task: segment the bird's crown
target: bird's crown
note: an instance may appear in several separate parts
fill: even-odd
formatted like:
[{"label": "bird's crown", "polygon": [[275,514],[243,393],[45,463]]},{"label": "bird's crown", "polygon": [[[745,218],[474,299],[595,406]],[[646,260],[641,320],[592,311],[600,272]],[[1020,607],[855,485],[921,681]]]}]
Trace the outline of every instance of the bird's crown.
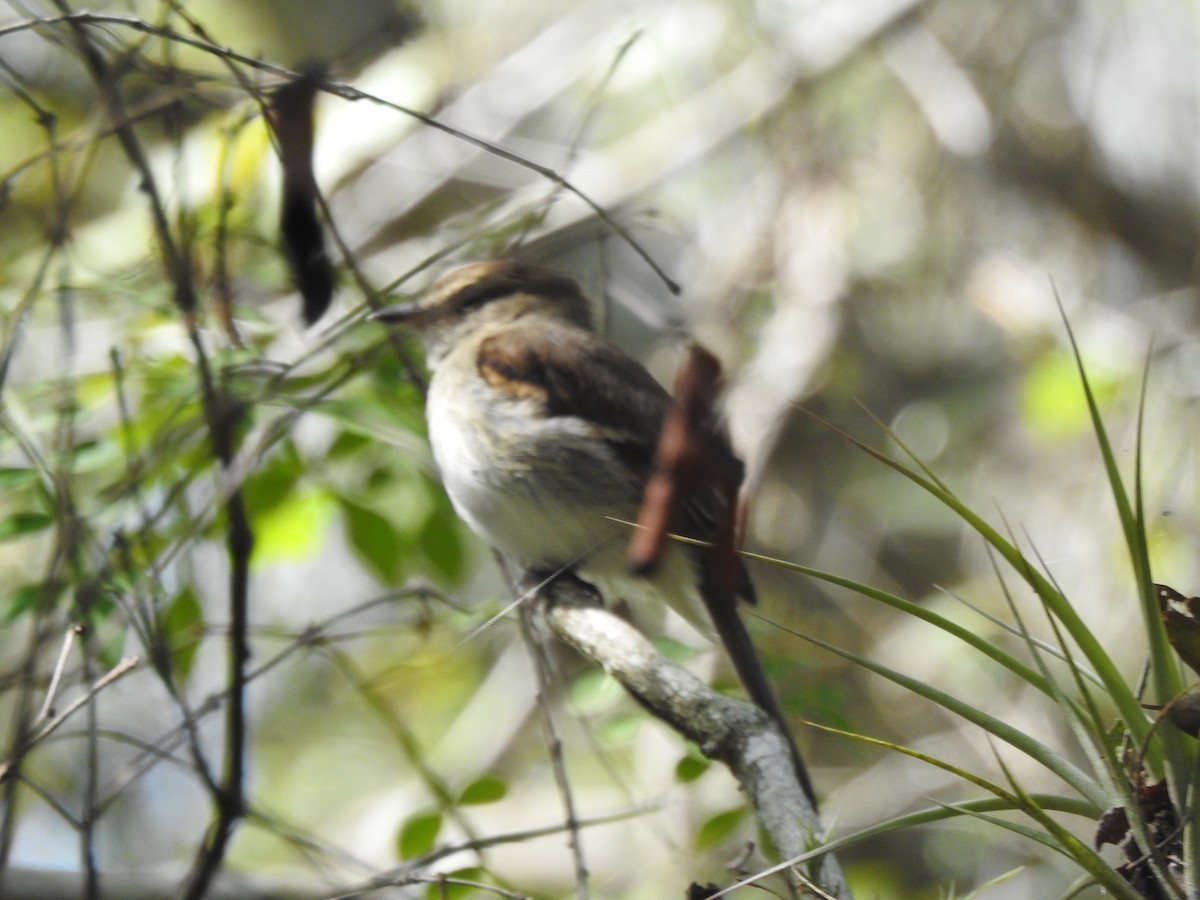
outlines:
[{"label": "bird's crown", "polygon": [[460,336],[489,324],[501,324],[532,315],[544,316],[590,330],[593,326],[588,301],[577,282],[553,270],[521,262],[503,260],[471,263],[454,269],[440,276],[416,301],[381,310],[370,317],[377,321],[410,324],[421,332],[431,364],[443,355]]}]

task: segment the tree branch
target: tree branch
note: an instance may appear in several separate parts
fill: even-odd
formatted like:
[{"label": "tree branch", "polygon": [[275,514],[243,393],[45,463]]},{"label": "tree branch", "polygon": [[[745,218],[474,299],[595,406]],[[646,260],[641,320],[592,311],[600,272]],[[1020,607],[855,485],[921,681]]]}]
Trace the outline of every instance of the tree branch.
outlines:
[{"label": "tree branch", "polygon": [[[545,619],[555,635],[609,672],[647,710],[688,739],[694,741],[706,756],[727,766],[747,796],[779,854],[786,859],[804,854],[818,842],[821,831],[818,815],[797,778],[789,742],[771,716],[756,705],[722,695],[679,666],[659,654],[650,641],[627,622],[603,608],[594,589],[570,575],[562,575],[540,588],[539,595],[545,603]],[[832,897],[847,898],[851,896],[836,860],[829,854],[816,861],[807,876]]]}]

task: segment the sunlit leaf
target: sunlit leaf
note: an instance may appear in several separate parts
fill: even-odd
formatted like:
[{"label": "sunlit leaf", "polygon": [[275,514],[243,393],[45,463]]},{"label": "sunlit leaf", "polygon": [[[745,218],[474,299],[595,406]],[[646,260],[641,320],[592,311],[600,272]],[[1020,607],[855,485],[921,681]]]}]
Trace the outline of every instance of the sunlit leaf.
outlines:
[{"label": "sunlit leaf", "polygon": [[572,708],[580,714],[592,716],[611,710],[623,700],[625,694],[618,681],[612,676],[601,669],[590,669],[581,673],[571,681],[568,687],[568,700]]},{"label": "sunlit leaf", "polygon": [[288,495],[264,514],[256,515],[252,512],[255,533],[254,564],[305,559],[315,553],[324,539],[334,512],[334,503],[327,493],[317,488],[307,488]]},{"label": "sunlit leaf", "polygon": [[[1079,375],[1075,360],[1069,352],[1057,349],[1042,354],[1027,370],[1021,389],[1020,401],[1021,419],[1034,435],[1050,440],[1062,440],[1080,436],[1088,430],[1090,419],[1086,399],[1080,388]],[[1097,377],[1097,367],[1093,366],[1088,369],[1093,388],[1100,397],[1111,395],[1116,386]]]},{"label": "sunlit leaf", "polygon": [[595,726],[595,735],[597,740],[608,747],[625,747],[632,743],[646,723],[646,718],[638,711],[631,710],[624,714],[609,717]]}]

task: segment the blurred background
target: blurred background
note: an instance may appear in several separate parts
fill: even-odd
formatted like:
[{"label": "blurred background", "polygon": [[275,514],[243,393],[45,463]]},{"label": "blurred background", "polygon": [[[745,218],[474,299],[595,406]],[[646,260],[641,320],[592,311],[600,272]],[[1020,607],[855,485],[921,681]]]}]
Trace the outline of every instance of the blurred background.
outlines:
[{"label": "blurred background", "polygon": [[[453,2],[206,0],[90,4],[85,28],[105,54],[198,287],[197,320],[216,378],[244,403],[237,464],[224,473],[211,460],[193,347],[163,275],[145,192],[114,132],[114,110],[87,72],[60,4],[11,1],[0,15],[0,379],[0,580],[0,714],[6,759],[47,693],[64,643],[60,709],[125,654],[146,655],[145,632],[166,637],[175,683],[141,665],[24,758],[21,778],[6,781],[1,844],[9,869],[76,876],[84,845],[110,878],[181,878],[208,824],[211,805],[180,724],[196,715],[195,742],[218,760],[229,581],[221,501],[242,484],[254,529],[248,818],[234,837],[228,866],[270,896],[349,896],[432,848],[538,828],[549,834],[430,859],[417,874],[451,871],[534,897],[572,896],[574,876],[528,656],[511,613],[487,624],[512,598],[488,552],[458,524],[438,486],[424,441],[420,394],[404,363],[420,354],[360,319],[369,306],[411,294],[455,261],[516,254],[575,274],[603,309],[606,332],[669,382],[686,336],[703,341],[725,362],[729,426],[752,475],[748,549],[892,591],[1016,648],[1020,644],[981,612],[1011,620],[1005,586],[979,538],[951,512],[852,445],[825,420],[894,455],[903,443],[975,510],[1034,554],[1134,681],[1145,654],[1130,567],[1063,322],[1070,322],[1126,478],[1133,479],[1142,391],[1141,476],[1155,580],[1199,593],[1195,407],[1200,391],[1196,253],[1200,214],[1200,12],[1195,2],[717,0]],[[763,563],[751,570],[765,599],[752,627],[813,769],[827,826],[840,836],[910,811],[979,794],[945,771],[803,725],[806,719],[897,742],[1002,782],[1001,760],[1025,790],[1063,790],[1046,771],[955,717],[771,624],[818,637],[937,686],[1076,757],[1080,754],[1054,706],[940,631],[866,599]],[[728,882],[757,832],[733,782],[632,704],[611,681],[564,653],[554,715],[581,817],[625,816],[582,832],[594,897],[679,897],[689,881]],[[922,899],[982,893],[989,898],[1057,897],[1080,873],[1032,840],[959,818],[867,840],[839,854],[857,897]],[[317,96],[314,159],[339,280],[332,311],[307,329],[278,244],[280,170],[260,102],[296,68],[319,61],[339,88]],[[667,649],[725,687],[733,682],[724,664],[677,629]],[[1052,637],[1036,604],[1015,590],[1031,631]],[[426,896],[420,884],[372,896]],[[1063,819],[1088,842],[1094,822]]]}]

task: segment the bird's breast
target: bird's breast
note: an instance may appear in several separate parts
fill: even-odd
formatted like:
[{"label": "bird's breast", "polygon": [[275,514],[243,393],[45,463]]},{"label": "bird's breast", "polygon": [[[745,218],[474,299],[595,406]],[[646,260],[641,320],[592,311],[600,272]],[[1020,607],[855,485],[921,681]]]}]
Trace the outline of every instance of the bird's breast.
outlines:
[{"label": "bird's breast", "polygon": [[614,517],[628,521],[635,517],[641,487],[610,446],[587,421],[567,415],[548,416],[539,399],[487,383],[471,365],[456,365],[451,357],[434,372],[426,404],[430,443],[446,490],[459,516],[481,537],[522,568],[573,566],[592,556],[622,547],[629,528],[611,521]]}]

